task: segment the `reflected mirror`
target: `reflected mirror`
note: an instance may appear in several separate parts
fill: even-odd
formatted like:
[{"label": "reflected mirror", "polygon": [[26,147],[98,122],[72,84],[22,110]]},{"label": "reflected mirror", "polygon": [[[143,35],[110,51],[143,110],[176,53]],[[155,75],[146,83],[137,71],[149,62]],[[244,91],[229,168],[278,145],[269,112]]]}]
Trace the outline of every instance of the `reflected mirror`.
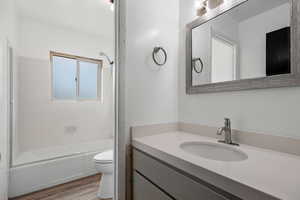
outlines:
[{"label": "reflected mirror", "polygon": [[[192,41],[192,48],[191,52],[192,60],[191,66],[192,70],[192,86],[198,86],[212,83],[216,83],[273,76],[291,73],[291,1],[287,0],[248,0],[217,17],[193,28],[191,33]],[[228,1],[224,1],[224,5]]]}]

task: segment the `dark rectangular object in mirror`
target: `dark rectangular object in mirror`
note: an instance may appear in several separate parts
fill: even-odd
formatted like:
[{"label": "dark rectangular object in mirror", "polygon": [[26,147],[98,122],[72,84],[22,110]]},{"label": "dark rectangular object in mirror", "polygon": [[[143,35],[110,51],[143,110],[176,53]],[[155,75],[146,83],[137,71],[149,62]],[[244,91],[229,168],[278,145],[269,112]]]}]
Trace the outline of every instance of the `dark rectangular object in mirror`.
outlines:
[{"label": "dark rectangular object in mirror", "polygon": [[291,73],[290,59],[291,55],[290,49],[290,27],[285,27],[285,28],[271,32],[266,34],[266,66],[267,64],[266,71],[266,75],[269,76],[284,74],[288,74]]}]

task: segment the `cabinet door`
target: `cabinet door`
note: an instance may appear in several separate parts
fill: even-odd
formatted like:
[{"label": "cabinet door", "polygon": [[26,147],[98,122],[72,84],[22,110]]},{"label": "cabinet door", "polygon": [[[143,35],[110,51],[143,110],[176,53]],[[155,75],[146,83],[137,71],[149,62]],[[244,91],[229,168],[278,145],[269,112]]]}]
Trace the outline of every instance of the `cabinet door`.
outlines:
[{"label": "cabinet door", "polygon": [[172,200],[172,199],[158,188],[152,184],[147,180],[136,172],[134,172],[133,184],[133,188],[134,192],[133,197],[134,200]]},{"label": "cabinet door", "polygon": [[134,169],[140,173],[152,182],[157,185],[173,197],[178,200],[224,200],[231,199],[229,200],[238,199],[233,197],[231,198],[227,198],[215,191],[205,185],[201,182],[198,182],[191,178],[157,160],[139,151],[133,150],[133,165]]}]

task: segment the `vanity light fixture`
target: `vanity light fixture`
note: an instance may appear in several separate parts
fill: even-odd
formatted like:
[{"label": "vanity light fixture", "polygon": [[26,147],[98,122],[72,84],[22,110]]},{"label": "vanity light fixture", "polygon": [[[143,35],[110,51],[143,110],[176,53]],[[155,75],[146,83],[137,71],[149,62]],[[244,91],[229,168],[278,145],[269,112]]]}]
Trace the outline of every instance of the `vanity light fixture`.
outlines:
[{"label": "vanity light fixture", "polygon": [[204,0],[204,3],[203,1],[201,6],[201,4],[198,0],[196,3],[197,11],[197,16],[202,16],[206,14],[207,12],[206,4]]},{"label": "vanity light fixture", "polygon": [[202,16],[206,14],[207,12],[207,10],[205,6],[201,6],[201,7],[197,9],[197,16]]},{"label": "vanity light fixture", "polygon": [[215,9],[216,8],[225,2],[223,1],[225,0],[205,0],[202,2],[202,6],[198,7],[197,10],[197,16],[201,16],[205,15],[208,11],[209,10]]},{"label": "vanity light fixture", "polygon": [[112,12],[113,10],[114,12],[114,0],[105,0],[112,5],[110,6],[112,7],[110,7]]},{"label": "vanity light fixture", "polygon": [[111,6],[111,11],[115,11],[114,10],[115,7],[113,3]]},{"label": "vanity light fixture", "polygon": [[219,6],[224,3],[224,0],[205,0],[204,3],[205,5],[206,3],[206,7],[208,7],[210,9],[214,9],[218,7]]}]

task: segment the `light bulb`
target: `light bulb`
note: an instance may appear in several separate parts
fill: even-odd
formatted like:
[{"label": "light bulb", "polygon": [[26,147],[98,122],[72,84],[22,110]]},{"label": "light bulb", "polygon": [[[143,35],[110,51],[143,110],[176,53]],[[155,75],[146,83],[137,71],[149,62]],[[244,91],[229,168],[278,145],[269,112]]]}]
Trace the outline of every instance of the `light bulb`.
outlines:
[{"label": "light bulb", "polygon": [[114,12],[114,4],[111,4],[110,8],[112,12],[113,10]]},{"label": "light bulb", "polygon": [[197,9],[201,7],[201,4],[199,0],[196,0],[195,3],[195,8]]}]

